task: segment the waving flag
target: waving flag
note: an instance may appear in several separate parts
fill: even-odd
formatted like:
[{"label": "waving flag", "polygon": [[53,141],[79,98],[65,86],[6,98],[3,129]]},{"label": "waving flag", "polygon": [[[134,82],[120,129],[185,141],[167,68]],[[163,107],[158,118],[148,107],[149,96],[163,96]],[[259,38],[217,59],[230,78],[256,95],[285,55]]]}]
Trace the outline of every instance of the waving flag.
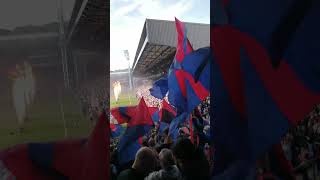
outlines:
[{"label": "waving flag", "polygon": [[179,126],[184,123],[188,120],[188,114],[186,113],[182,113],[182,114],[176,117],[171,123],[169,127],[169,135],[172,139],[175,143],[179,134]]},{"label": "waving flag", "polygon": [[160,122],[159,125],[159,134],[161,135],[165,132],[163,131],[170,127],[170,124],[162,122]]},{"label": "waving flag", "polygon": [[118,124],[114,124],[110,123],[111,132],[111,136],[114,137],[118,137],[124,132],[125,128],[123,125]]},{"label": "waving flag", "polygon": [[160,110],[155,111],[152,115],[152,120],[156,123],[158,124],[160,122],[160,118],[161,114],[160,116]]},{"label": "waving flag", "polygon": [[159,118],[157,119],[158,118],[154,116],[158,113],[159,113],[159,111],[158,107],[148,107],[149,112],[152,117],[152,118],[154,122],[158,122],[159,120]]},{"label": "waving flag", "polygon": [[212,56],[210,47],[206,48],[201,48],[187,55],[184,60],[182,64],[183,71],[177,71],[178,78],[177,78],[183,94],[186,98],[186,102],[187,106],[185,107],[187,112],[191,112],[203,101],[209,96],[210,82],[210,67]]},{"label": "waving flag", "polygon": [[169,124],[170,124],[171,120],[174,119],[177,114],[175,109],[163,99],[162,102],[162,108],[161,106],[160,110],[157,108],[149,107],[151,116],[152,114],[152,118],[155,123],[163,122]]},{"label": "waving flag", "polygon": [[120,140],[118,147],[119,159],[119,163],[122,164],[129,162],[130,160],[134,160],[137,150],[141,147],[139,143],[138,144],[138,139],[142,137],[148,133],[151,129],[154,123],[153,122],[149,109],[146,104],[143,98],[142,97],[138,105],[131,111],[127,114],[130,118],[129,122],[128,120],[127,128],[124,133]]},{"label": "waving flag", "polygon": [[169,104],[168,103],[167,101],[163,99],[162,102],[162,106],[160,110],[160,121],[163,122],[170,124],[171,121],[175,118],[177,114],[175,109]]},{"label": "waving flag", "polygon": [[158,130],[158,132],[160,135],[163,134],[164,130],[169,127],[169,124],[165,122],[161,121],[160,122],[160,118],[161,114],[160,116],[161,111],[159,110],[155,112],[152,116],[153,121],[156,123],[156,127]]},{"label": "waving flag", "polygon": [[133,114],[136,107],[137,106],[129,106],[127,107],[119,107],[111,109],[111,115],[117,120],[119,124],[128,123],[130,120],[132,116],[131,115]]},{"label": "waving flag", "polygon": [[170,67],[168,75],[168,88],[169,90],[168,97],[170,104],[171,104],[178,109],[179,113],[184,112],[190,112],[198,105],[209,95],[210,69],[210,48],[198,50],[194,52],[186,35],[186,29],[183,23],[176,19],[176,27],[178,35],[178,41],[175,58],[173,62]]},{"label": "waving flag", "polygon": [[181,68],[181,64],[184,59],[184,57],[188,54],[193,51],[193,49],[187,37],[186,33],[186,29],[183,23],[181,22],[177,19],[175,19],[177,32],[178,36],[178,41],[176,49],[176,53],[175,58],[173,62],[170,67],[168,74],[168,86],[169,92],[168,97],[170,104],[171,104],[179,109],[181,109],[181,111],[185,110],[186,103],[180,87],[178,81],[176,73],[178,70],[182,71]]},{"label": "waving flag", "polygon": [[166,95],[168,91],[168,82],[167,77],[163,77],[161,78],[155,82],[154,83],[152,87],[151,89],[150,87],[150,91],[149,89],[151,95],[159,99],[163,99]]},{"label": "waving flag", "polygon": [[[318,81],[319,73],[319,46],[317,45],[320,40],[318,34],[320,26],[314,26],[314,22],[319,18],[320,14],[317,10],[320,6],[319,2],[310,3],[310,1],[259,1],[247,0],[239,2],[231,0],[225,3],[228,15],[233,18],[228,19],[230,25],[213,26],[211,33],[211,45],[214,55],[212,70],[213,99],[215,103],[214,112],[213,135],[216,151],[216,158],[214,173],[219,174],[226,170],[230,164],[243,160],[251,166],[259,156],[270,149],[274,144],[278,144],[290,126],[294,126],[306,116],[320,101],[320,86]],[[252,13],[249,17],[248,12]]]},{"label": "waving flag", "polygon": [[109,163],[109,157],[108,153],[110,132],[109,131],[109,125],[105,113],[102,114],[95,128],[88,139],[71,140],[59,141],[51,143],[34,143],[19,145],[0,152],[0,160],[16,179],[32,179],[36,180],[47,179],[77,179],[81,180],[90,179],[107,179],[109,176]]}]

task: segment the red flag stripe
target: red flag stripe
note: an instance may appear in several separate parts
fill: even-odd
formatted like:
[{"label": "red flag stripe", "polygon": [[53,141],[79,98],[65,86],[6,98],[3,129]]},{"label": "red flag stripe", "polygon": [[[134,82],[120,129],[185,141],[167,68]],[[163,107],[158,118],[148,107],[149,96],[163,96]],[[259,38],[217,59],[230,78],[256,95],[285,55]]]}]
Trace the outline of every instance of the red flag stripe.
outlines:
[{"label": "red flag stripe", "polygon": [[178,70],[174,73],[176,73],[177,80],[183,96],[186,97],[187,95],[186,85],[186,81],[188,81],[195,93],[198,97],[201,100],[205,100],[205,98],[209,96],[209,91],[202,85],[200,81],[199,81],[196,83],[191,74],[188,73],[182,70]]},{"label": "red flag stripe", "polygon": [[184,24],[176,18],[175,17],[176,28],[178,36],[178,43],[176,49],[176,55],[175,57],[177,61],[181,63],[186,55],[193,51],[193,49],[188,39],[187,40],[187,48],[185,53],[184,46],[184,41],[186,37]]}]

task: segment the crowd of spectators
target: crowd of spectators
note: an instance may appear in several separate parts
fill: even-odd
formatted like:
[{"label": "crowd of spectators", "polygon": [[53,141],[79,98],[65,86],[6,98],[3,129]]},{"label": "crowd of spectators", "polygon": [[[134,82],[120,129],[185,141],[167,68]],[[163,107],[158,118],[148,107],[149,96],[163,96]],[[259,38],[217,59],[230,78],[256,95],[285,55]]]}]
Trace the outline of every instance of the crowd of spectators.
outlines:
[{"label": "crowd of spectators", "polygon": [[[320,104],[296,127],[289,130],[289,131],[282,140],[281,145],[285,156],[292,166],[294,171],[294,175],[302,180],[315,179],[315,177],[320,177]],[[183,169],[179,163],[179,157],[176,157],[174,147],[179,145],[179,143],[173,143],[168,134],[168,130],[167,128],[161,136],[160,134],[154,135],[157,130],[155,127],[152,135],[145,138],[143,146],[144,148],[139,151],[134,162],[125,167],[118,167],[116,161],[116,149],[119,138],[112,139],[113,159],[112,157],[113,171],[113,179],[117,179],[121,180],[128,176],[128,174],[132,175],[140,171],[139,166],[142,155],[140,153],[144,154],[148,156],[147,151],[151,150],[149,155],[155,156],[155,160],[158,164],[152,170],[150,169],[141,170],[141,177],[136,179],[144,179],[148,180],[155,179],[162,179],[165,177],[175,179],[181,179],[184,175]],[[207,159],[205,159],[211,169],[213,164],[212,159],[213,153],[210,145],[210,141],[202,137],[203,133],[195,130],[194,134],[196,138],[204,140],[204,143],[195,142],[194,148],[202,150],[199,153],[204,155]],[[209,112],[210,104],[210,96],[198,107],[198,109],[201,115],[201,119],[205,122],[203,126],[200,126],[203,130],[204,134],[209,134],[210,124],[210,116]],[[142,96],[144,98],[148,106],[159,107],[161,106],[161,100],[154,97],[149,93],[150,86],[142,86],[138,88],[136,95],[139,100]],[[190,139],[190,130],[188,122],[179,125],[179,139]],[[170,162],[169,164],[163,165],[161,161]],[[173,176],[171,178],[167,177],[168,174]],[[195,124],[196,129],[200,128]],[[206,151],[206,149],[210,149],[210,151]]]},{"label": "crowd of spectators", "polygon": [[320,132],[320,106],[317,106],[298,126],[294,128],[289,130],[289,131],[283,139],[281,144],[284,151],[287,159],[291,162],[295,170],[296,174],[301,174],[304,180],[313,179],[313,177],[320,176]]},{"label": "crowd of spectators", "polygon": [[207,97],[206,100],[205,100],[200,104],[199,108],[200,112],[203,116],[204,119],[209,121],[210,119],[210,113],[209,115],[210,111],[210,97]]},{"label": "crowd of spectators", "polygon": [[[80,101],[81,109],[83,116],[87,119],[89,119],[94,125],[98,117],[102,110],[107,108],[108,106],[109,100],[107,82],[104,77],[99,77],[94,80],[86,82],[87,83],[82,84],[78,90],[78,94]],[[101,82],[106,82],[104,83]]]},{"label": "crowd of spectators", "polygon": [[204,180],[209,179],[210,173],[210,167],[207,155],[203,150],[193,144],[192,143],[189,138],[182,137],[178,139],[176,143],[172,143],[169,137],[165,135],[162,139],[165,140],[161,143],[157,143],[154,133],[150,138],[144,138],[141,149],[136,154],[136,158],[132,161],[125,165],[120,166],[117,162],[117,156],[116,147],[112,145],[111,158],[111,164],[112,180],[177,180],[185,180],[202,179]]},{"label": "crowd of spectators", "polygon": [[[111,166],[112,178],[114,180],[136,179],[155,180],[167,179],[170,180],[209,179],[210,170],[212,166],[212,150],[210,144],[209,129],[210,125],[209,120],[209,111],[210,103],[208,97],[197,109],[197,113],[193,113],[193,136],[194,134],[193,142],[191,142],[191,131],[189,121],[179,124],[178,138],[174,140],[170,134],[169,136],[169,126],[160,132],[159,126],[155,125],[151,132],[142,138],[142,147],[136,154],[135,160],[129,162],[128,164],[120,165],[117,160],[117,146],[121,137],[112,138],[110,143],[111,155],[110,161]],[[157,99],[150,95],[149,86],[142,86],[137,89],[137,99],[144,98],[148,106],[157,107],[161,107],[161,100]]]},{"label": "crowd of spectators", "polygon": [[136,91],[136,98],[139,100],[143,97],[148,107],[160,107],[161,101],[162,100],[158,99],[151,95],[149,90],[151,87],[151,85],[143,85],[139,87],[138,87]]}]

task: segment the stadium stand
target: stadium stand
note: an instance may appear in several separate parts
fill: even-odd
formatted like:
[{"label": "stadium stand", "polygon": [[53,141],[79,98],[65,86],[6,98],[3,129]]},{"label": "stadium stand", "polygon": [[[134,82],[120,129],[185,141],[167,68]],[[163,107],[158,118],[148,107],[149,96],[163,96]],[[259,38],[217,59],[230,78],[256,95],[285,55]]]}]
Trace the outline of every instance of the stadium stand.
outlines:
[{"label": "stadium stand", "polygon": [[[136,53],[132,69],[133,75],[135,78],[140,76],[156,79],[165,74],[169,67],[174,57],[176,48],[177,38],[175,26],[174,21],[170,21],[150,19],[146,19],[142,32]],[[196,49],[203,47],[209,46],[209,28],[210,28],[208,24],[192,23],[185,23],[189,40],[192,42],[192,46]]]}]

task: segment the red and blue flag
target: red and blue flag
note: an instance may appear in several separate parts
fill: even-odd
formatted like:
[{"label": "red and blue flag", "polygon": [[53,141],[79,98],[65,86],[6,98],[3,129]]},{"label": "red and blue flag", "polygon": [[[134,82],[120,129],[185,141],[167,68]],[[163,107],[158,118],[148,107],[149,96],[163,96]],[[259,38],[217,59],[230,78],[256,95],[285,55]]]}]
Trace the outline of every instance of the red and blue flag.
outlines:
[{"label": "red and blue flag", "polygon": [[105,113],[102,113],[99,120],[89,138],[85,139],[70,140],[58,141],[50,143],[33,143],[18,145],[0,152],[0,160],[15,178],[16,179],[31,179],[36,180],[49,179],[77,179],[81,180],[90,179],[107,179],[109,176],[109,163],[109,154],[108,154],[110,134],[108,121]]},{"label": "red and blue flag", "polygon": [[[224,2],[224,9],[215,12],[224,12],[227,16],[228,24],[221,24],[214,22],[211,31],[211,45],[214,56],[212,66],[212,98],[214,105],[210,112],[213,118],[212,129],[216,153],[214,174],[221,173],[237,162],[246,162],[248,168],[254,165],[255,160],[261,155],[269,150],[273,145],[278,144],[287,131],[289,127],[297,125],[320,101],[320,86],[318,81],[320,64],[318,60],[320,47],[317,45],[320,39],[318,35],[320,27],[313,23],[320,17],[320,12],[316,10],[320,7],[320,2],[300,1],[260,1],[246,0],[242,1],[230,0]],[[211,18],[217,21],[217,18]]]},{"label": "red and blue flag", "polygon": [[176,117],[177,113],[175,109],[164,99],[162,101],[162,106],[159,113],[160,115],[160,121],[163,122],[170,124],[171,121]]},{"label": "red and blue flag", "polygon": [[179,134],[179,130],[180,126],[186,122],[188,120],[189,116],[187,113],[183,113],[179,115],[174,119],[172,121],[170,124],[169,129],[169,134],[168,134],[172,139],[175,143],[177,139]]},{"label": "red and blue flag", "polygon": [[110,123],[111,133],[111,137],[119,137],[125,130],[126,129],[123,125]]},{"label": "red and blue flag", "polygon": [[167,76],[161,78],[155,82],[154,83],[152,87],[152,88],[149,89],[151,95],[159,99],[163,99],[166,95],[168,91],[168,81]]},{"label": "red and blue flag", "polygon": [[130,106],[126,107],[118,107],[111,109],[111,115],[117,120],[118,124],[128,123],[130,121],[131,117],[130,115],[134,113],[136,106]]},{"label": "red and blue flag", "polygon": [[135,156],[136,153],[141,146],[139,142],[139,138],[143,137],[145,135],[150,131],[154,124],[150,113],[151,111],[147,106],[143,98],[142,97],[138,105],[134,107],[130,107],[130,109],[125,109],[127,110],[125,115],[128,119],[127,124],[127,128],[124,133],[120,138],[120,141],[118,145],[119,162],[120,164],[124,164],[132,160],[134,160]]},{"label": "red and blue flag", "polygon": [[155,123],[158,124],[160,121],[160,116],[161,118],[160,111],[161,110],[159,110],[155,111],[152,115],[152,118]]},{"label": "red and blue flag", "polygon": [[178,36],[178,40],[175,58],[173,62],[170,67],[168,75],[168,97],[170,104],[171,104],[178,109],[179,114],[183,112],[191,112],[198,105],[209,95],[210,74],[210,49],[201,49],[194,52],[188,39],[187,36],[185,25],[176,18],[176,27]]},{"label": "red and blue flag", "polygon": [[156,108],[156,109],[154,108],[150,109],[150,113],[152,116],[152,118],[155,123],[159,123],[161,122],[165,123],[170,124],[173,118],[174,119],[177,114],[177,113],[174,107],[172,107],[164,98],[162,101],[162,107],[160,109]]}]

